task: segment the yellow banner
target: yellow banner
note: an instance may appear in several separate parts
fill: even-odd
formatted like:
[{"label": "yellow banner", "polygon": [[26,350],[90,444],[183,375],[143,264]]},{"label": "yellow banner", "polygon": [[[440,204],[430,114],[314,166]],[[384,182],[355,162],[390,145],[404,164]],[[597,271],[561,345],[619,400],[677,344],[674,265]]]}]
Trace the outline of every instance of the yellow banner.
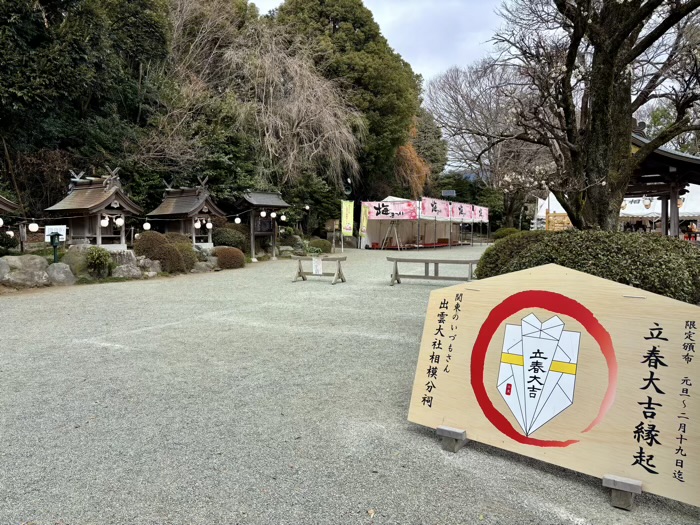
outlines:
[{"label": "yellow banner", "polygon": [[343,236],[350,237],[353,235],[354,207],[354,203],[351,201],[341,201],[342,232]]},{"label": "yellow banner", "polygon": [[369,216],[370,211],[368,206],[363,205],[361,209],[360,236],[366,236]]}]

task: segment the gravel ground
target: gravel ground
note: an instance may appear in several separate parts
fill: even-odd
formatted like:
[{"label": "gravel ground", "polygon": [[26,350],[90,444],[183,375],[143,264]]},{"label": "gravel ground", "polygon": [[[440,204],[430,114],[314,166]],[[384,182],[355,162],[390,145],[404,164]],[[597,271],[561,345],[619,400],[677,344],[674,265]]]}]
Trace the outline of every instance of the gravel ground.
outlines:
[{"label": "gravel ground", "polygon": [[[330,286],[328,278],[291,283],[295,262],[285,260],[250,265],[242,270],[145,281],[46,290],[0,296],[0,524],[72,525],[103,524],[498,524],[699,524],[700,510],[650,495],[640,496],[632,513],[613,509],[600,481],[472,442],[456,455],[442,451],[433,432],[406,422],[406,417],[428,294],[445,283],[412,281],[389,288],[390,265],[383,252],[347,251],[346,283]],[[434,251],[442,258],[478,257],[483,247]],[[446,274],[460,269],[440,268]]]}]

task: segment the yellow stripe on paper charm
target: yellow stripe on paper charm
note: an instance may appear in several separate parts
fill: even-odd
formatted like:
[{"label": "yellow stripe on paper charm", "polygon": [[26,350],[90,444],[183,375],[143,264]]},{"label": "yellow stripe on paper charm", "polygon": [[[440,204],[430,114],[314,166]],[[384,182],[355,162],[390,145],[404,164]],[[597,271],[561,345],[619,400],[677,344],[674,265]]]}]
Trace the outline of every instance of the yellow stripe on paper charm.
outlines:
[{"label": "yellow stripe on paper charm", "polygon": [[512,354],[506,353],[502,353],[501,362],[503,363],[520,366],[524,366],[524,359],[522,355]]},{"label": "yellow stripe on paper charm", "polygon": [[555,361],[553,361],[550,368],[550,371],[555,372],[574,375],[576,374],[577,366],[575,363],[570,363]]}]

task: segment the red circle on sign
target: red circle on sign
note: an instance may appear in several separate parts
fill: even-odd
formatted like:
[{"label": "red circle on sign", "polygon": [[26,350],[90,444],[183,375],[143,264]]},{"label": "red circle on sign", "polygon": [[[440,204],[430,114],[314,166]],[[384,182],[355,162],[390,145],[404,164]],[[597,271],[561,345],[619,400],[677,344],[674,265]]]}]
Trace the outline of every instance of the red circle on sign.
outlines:
[{"label": "red circle on sign", "polygon": [[542,308],[557,314],[565,315],[578,321],[596,341],[606,361],[608,369],[608,387],[596,419],[581,432],[588,432],[601,422],[614,402],[617,384],[617,375],[618,369],[615,353],[610,335],[590,311],[579,303],[568,297],[557,293],[544,291],[525,291],[510,296],[492,310],[483,324],[474,344],[471,360],[471,384],[478,403],[487,419],[503,434],[522,444],[541,447],[565,447],[577,443],[579,440],[557,441],[539,440],[525,436],[516,430],[507,418],[494,406],[487,393],[484,380],[486,354],[494,336],[501,324],[513,315],[527,308]]}]

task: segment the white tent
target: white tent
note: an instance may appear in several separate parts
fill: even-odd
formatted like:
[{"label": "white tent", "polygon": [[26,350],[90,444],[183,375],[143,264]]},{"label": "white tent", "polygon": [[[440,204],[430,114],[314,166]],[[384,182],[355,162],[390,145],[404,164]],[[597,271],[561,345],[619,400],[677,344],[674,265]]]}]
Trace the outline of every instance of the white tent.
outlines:
[{"label": "white tent", "polygon": [[392,196],[388,197],[379,202],[394,203],[414,203],[415,208],[418,212],[416,218],[395,217],[394,220],[368,220],[366,235],[362,238],[362,247],[381,247],[386,237],[386,246],[395,247],[398,240],[402,246],[410,247],[442,245],[447,245],[451,239],[453,244],[460,240],[460,230],[462,219],[447,217],[420,217],[421,202]]},{"label": "white tent", "polygon": [[[635,219],[639,220],[658,221],[661,217],[661,199],[654,197],[650,197],[650,205],[648,209],[644,203],[645,199],[638,197],[624,199],[624,204],[620,211],[620,217],[623,222]],[[682,205],[679,210],[680,221],[700,220],[700,185],[691,184],[686,188],[688,192],[682,196]],[[546,213],[549,208],[549,213],[565,213],[564,209],[551,192],[547,200],[538,199],[538,210],[536,219],[543,224],[546,217]]]}]

